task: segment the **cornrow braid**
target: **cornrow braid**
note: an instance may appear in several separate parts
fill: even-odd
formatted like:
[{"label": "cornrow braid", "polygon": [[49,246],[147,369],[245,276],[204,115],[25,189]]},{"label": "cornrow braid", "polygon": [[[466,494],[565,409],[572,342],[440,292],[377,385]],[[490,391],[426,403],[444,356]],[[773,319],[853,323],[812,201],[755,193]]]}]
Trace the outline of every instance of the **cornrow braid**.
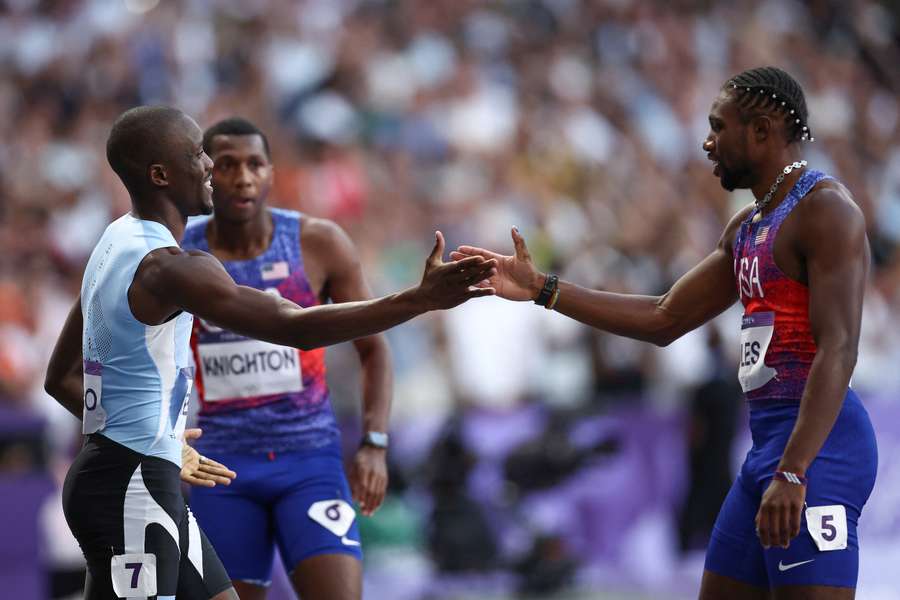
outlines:
[{"label": "cornrow braid", "polygon": [[784,118],[788,142],[805,141],[814,141],[808,122],[808,113],[803,90],[793,77],[784,71],[775,67],[768,66],[747,70],[728,80],[722,89],[731,89],[743,117],[749,119],[748,113],[763,111],[776,113]]}]

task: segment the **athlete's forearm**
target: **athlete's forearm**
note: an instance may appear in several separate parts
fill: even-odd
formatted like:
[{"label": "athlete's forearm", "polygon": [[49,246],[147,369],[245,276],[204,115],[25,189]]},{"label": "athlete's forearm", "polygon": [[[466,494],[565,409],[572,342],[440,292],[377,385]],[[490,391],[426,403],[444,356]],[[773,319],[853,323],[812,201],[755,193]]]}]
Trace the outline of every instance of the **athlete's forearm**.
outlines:
[{"label": "athlete's forearm", "polygon": [[818,348],[808,378],[801,402],[797,421],[787,444],[778,469],[800,474],[804,474],[820,451],[833,427],[842,407],[856,360],[856,349],[848,347],[842,348]]},{"label": "athlete's forearm", "polygon": [[379,335],[361,339],[357,341],[356,346],[360,357],[362,374],[362,419],[363,431],[387,432],[388,428],[390,411],[393,392],[393,378],[391,354],[384,336]]},{"label": "athlete's forearm", "polygon": [[81,420],[83,416],[83,377],[80,372],[77,373],[73,372],[68,374],[60,380],[48,381],[45,382],[45,391],[76,418]]},{"label": "athlete's forearm", "polygon": [[401,292],[372,300],[325,305],[302,309],[285,302],[282,307],[285,326],[284,331],[273,331],[272,335],[278,338],[269,341],[293,346],[306,350],[335,344],[380,333],[426,312],[428,308],[418,299],[416,287]]},{"label": "athlete's forearm", "polygon": [[[731,255],[725,249],[725,243],[718,248],[682,277],[663,296],[647,296],[622,294],[591,290],[570,283],[560,282],[560,294],[555,309],[559,312],[593,327],[616,334],[664,346],[723,312],[737,299]],[[544,279],[540,278],[538,285],[542,285]]]},{"label": "athlete's forearm", "polygon": [[560,292],[559,299],[555,307],[556,311],[592,327],[623,336],[660,345],[666,345],[676,338],[675,329],[676,322],[662,306],[662,297],[621,294],[587,289],[571,283],[560,281]]}]

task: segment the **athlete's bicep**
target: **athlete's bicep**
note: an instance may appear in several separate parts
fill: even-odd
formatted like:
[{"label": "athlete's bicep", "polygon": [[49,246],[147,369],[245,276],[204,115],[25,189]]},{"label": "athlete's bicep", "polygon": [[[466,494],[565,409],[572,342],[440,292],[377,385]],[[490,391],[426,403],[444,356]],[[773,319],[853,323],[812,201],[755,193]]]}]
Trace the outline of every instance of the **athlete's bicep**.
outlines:
[{"label": "athlete's bicep", "polygon": [[218,260],[209,254],[198,251],[165,257],[156,276],[156,290],[179,309],[189,312],[220,327],[252,337],[272,341],[284,338],[284,310],[299,308],[287,300],[249,287],[236,284]]},{"label": "athlete's bicep", "polygon": [[334,302],[338,303],[370,299],[373,295],[364,275],[356,247],[346,234],[341,230],[335,234],[331,245],[333,258],[328,270],[327,288],[329,296]]},{"label": "athlete's bicep", "polygon": [[859,336],[863,299],[868,271],[869,255],[864,216],[858,207],[836,190],[824,189],[816,193],[815,200],[804,213],[804,226],[799,246],[805,257],[810,297],[809,312],[811,330],[817,347],[829,346],[850,351],[855,354]]},{"label": "athlete's bicep", "polygon": [[734,279],[733,260],[730,252],[725,248],[720,246],[676,282],[668,292],[660,298],[659,309],[675,322],[679,324],[679,335],[696,328],[723,312],[738,299],[737,290]]},{"label": "athlete's bicep", "polygon": [[673,325],[671,339],[675,339],[707,322],[723,312],[739,299],[734,277],[734,263],[733,248],[742,224],[752,210],[752,204],[735,213],[727,224],[714,250],[697,265],[677,281],[667,293],[660,298],[658,309]]},{"label": "athlete's bicep", "polygon": [[340,303],[370,299],[372,295],[371,290],[364,277],[357,249],[352,240],[340,226],[330,220],[309,218],[304,223],[302,234],[302,245],[308,269],[314,268],[323,274],[322,288],[325,296],[336,303]]}]

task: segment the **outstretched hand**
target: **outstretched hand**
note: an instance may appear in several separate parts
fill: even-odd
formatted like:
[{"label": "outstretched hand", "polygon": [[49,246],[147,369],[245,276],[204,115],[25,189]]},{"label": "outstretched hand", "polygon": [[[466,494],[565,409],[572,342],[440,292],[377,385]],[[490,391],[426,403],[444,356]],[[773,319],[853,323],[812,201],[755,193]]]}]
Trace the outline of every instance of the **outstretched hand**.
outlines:
[{"label": "outstretched hand", "polygon": [[437,230],[435,246],[426,262],[425,271],[417,292],[428,310],[452,308],[472,298],[493,295],[495,290],[485,283],[491,277],[496,275],[497,262],[489,257],[470,256],[444,263],[442,258],[445,245],[442,233]]},{"label": "outstretched hand", "polygon": [[520,301],[532,300],[537,297],[543,285],[545,276],[536,269],[524,239],[519,232],[517,228],[513,227],[511,233],[515,249],[515,254],[511,256],[502,255],[482,248],[465,245],[450,253],[450,257],[455,260],[461,260],[474,257],[481,257],[485,259],[495,260],[497,264],[496,273],[480,285],[493,288],[498,296],[509,300]]},{"label": "outstretched hand", "polygon": [[236,477],[236,473],[219,463],[200,454],[191,446],[187,444],[188,440],[195,440],[202,435],[202,430],[198,428],[185,429],[182,450],[182,459],[181,480],[189,484],[205,487],[214,487],[218,484],[227,485]]}]

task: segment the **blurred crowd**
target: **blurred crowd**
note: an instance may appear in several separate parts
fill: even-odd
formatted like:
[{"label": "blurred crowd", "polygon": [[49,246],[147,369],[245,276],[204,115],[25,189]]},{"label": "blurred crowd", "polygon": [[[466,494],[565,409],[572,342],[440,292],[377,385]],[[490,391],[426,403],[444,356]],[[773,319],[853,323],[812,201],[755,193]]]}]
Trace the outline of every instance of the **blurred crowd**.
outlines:
[{"label": "blurred crowd", "polygon": [[[804,144],[803,159],[844,181],[867,216],[873,258],[855,388],[866,391],[900,390],[900,104],[900,12],[896,3],[867,0],[670,1],[632,0],[380,0],[0,0],[0,401],[47,418],[51,463],[63,472],[78,435],[77,422],[42,391],[43,372],[54,340],[79,289],[86,258],[108,222],[130,209],[127,194],[105,162],[105,139],[116,116],[133,105],[165,102],[186,110],[203,128],[224,117],[241,114],[268,133],[276,169],[271,204],[334,219],[345,227],[359,248],[368,279],[379,294],[416,283],[436,228],[443,231],[450,245],[472,243],[510,253],[509,228],[519,226],[540,265],[584,286],[658,295],[714,247],[729,216],[753,199],[747,190],[729,194],[720,187],[702,150],[710,103],[727,78],[747,68],[772,64],[792,73],[805,89],[815,143]],[[533,306],[488,299],[414,321],[390,333],[397,379],[393,426],[439,433],[469,407],[503,413],[528,404],[568,413],[597,414],[631,402],[665,414],[689,414],[690,396],[736,364],[738,313],[730,311],[708,328],[663,350],[591,331]],[[352,414],[359,402],[352,354],[338,349],[329,357],[339,412]],[[413,469],[429,448],[412,443],[393,452],[398,465]]]}]

